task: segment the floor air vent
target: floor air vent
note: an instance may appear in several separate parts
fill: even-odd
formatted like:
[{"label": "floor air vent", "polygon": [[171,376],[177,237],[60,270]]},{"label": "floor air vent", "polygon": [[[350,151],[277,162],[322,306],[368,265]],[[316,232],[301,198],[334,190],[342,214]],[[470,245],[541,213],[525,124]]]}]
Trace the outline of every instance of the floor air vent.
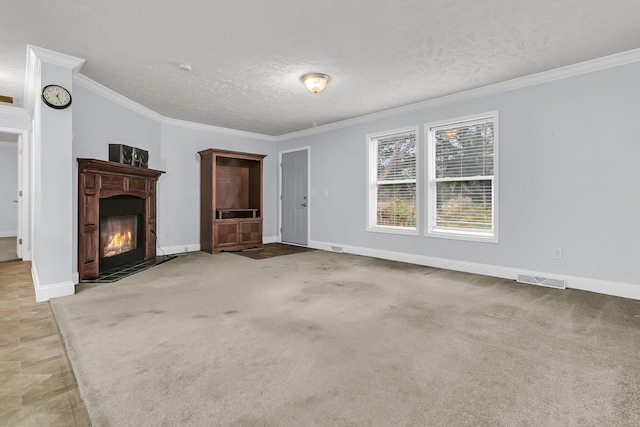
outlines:
[{"label": "floor air vent", "polygon": [[518,274],[517,278],[517,282],[528,284],[537,285],[555,288],[560,289],[566,289],[566,280],[548,278],[528,275]]}]

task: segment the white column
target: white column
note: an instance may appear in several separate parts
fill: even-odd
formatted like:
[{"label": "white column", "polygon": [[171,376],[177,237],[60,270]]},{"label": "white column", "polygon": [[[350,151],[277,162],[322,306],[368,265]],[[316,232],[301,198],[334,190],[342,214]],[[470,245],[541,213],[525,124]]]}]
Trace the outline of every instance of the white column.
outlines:
[{"label": "white column", "polygon": [[37,301],[45,301],[51,298],[73,294],[75,289],[73,278],[73,249],[77,243],[73,241],[73,224],[77,212],[73,212],[74,159],[72,157],[72,130],[73,104],[68,108],[60,110],[51,108],[42,102],[40,96],[41,88],[49,84],[58,84],[70,91],[73,97],[72,84],[73,74],[77,72],[85,60],[33,46],[28,46],[27,69],[27,79],[25,93],[25,107],[33,118],[32,156],[33,162],[32,180],[33,214],[32,273]]}]

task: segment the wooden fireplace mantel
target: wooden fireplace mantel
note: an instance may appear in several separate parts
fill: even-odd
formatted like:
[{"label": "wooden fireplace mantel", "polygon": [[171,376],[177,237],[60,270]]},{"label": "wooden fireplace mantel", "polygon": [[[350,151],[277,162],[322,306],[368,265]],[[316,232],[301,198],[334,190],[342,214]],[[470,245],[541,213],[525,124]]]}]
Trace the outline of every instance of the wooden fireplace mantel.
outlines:
[{"label": "wooden fireplace mantel", "polygon": [[156,233],[156,183],[163,171],[96,159],[78,158],[79,173],[78,178],[78,270],[80,280],[95,278],[99,273],[99,237],[100,199],[123,195],[135,196],[145,200],[145,258],[152,258],[156,256],[155,231]]}]

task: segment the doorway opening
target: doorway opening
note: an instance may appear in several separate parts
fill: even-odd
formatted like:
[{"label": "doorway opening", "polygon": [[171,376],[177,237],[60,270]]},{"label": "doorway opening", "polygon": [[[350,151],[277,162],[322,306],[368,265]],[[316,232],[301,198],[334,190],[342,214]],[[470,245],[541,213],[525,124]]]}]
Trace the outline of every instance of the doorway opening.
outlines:
[{"label": "doorway opening", "polygon": [[0,261],[21,260],[30,260],[29,231],[29,182],[28,129],[17,129],[0,127],[0,170],[3,170],[3,178],[0,184]]}]

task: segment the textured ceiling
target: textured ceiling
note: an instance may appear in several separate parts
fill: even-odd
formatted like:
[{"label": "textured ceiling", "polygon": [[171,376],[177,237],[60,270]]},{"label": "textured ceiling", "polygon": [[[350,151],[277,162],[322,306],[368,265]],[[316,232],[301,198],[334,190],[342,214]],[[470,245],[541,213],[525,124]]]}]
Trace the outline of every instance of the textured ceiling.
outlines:
[{"label": "textured ceiling", "polygon": [[[166,117],[269,135],[280,135],[442,96],[640,47],[640,0],[395,0],[326,0],[318,2],[295,0],[190,0],[156,1],[145,0],[71,1],[0,0],[0,95],[14,96],[22,106],[27,43],[85,59],[81,74]],[[299,80],[302,74],[317,71],[332,76],[326,91],[316,95],[307,91]],[[180,63],[190,64],[194,70],[185,72],[177,68]]]}]

